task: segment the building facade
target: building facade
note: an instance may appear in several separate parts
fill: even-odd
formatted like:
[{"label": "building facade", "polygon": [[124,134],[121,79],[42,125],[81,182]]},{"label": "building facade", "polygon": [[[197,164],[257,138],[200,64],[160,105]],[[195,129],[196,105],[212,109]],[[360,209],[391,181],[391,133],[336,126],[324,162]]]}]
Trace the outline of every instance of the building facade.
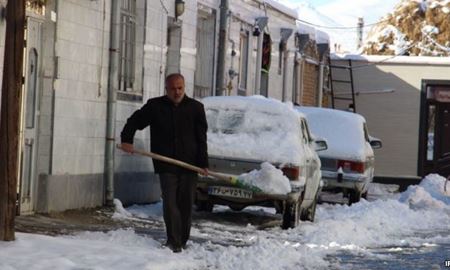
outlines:
[{"label": "building facade", "polygon": [[[139,0],[27,0],[26,23],[25,81],[24,86],[20,154],[21,167],[19,188],[21,213],[46,212],[103,205],[111,192],[125,204],[157,202],[160,195],[158,177],[154,173],[150,158],[125,154],[110,147],[119,142],[120,132],[128,117],[150,98],[164,94],[164,77],[170,73],[179,72],[185,76],[187,95],[196,98],[213,95],[262,95],[286,101],[294,101],[299,71],[295,69],[299,55],[295,12],[271,0],[185,1],[183,13],[176,14],[175,1]],[[135,135],[135,148],[150,150],[150,131],[146,128]],[[4,36],[5,23],[0,22],[0,35]],[[0,47],[1,55],[5,47]]]}]

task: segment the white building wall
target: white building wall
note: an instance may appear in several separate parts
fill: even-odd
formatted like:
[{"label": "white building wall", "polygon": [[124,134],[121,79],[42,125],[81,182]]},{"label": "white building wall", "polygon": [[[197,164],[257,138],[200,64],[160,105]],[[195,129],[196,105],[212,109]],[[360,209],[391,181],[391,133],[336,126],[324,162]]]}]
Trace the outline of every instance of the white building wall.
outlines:
[{"label": "white building wall", "polygon": [[42,76],[40,78],[42,83],[41,86],[42,88],[40,100],[40,109],[38,139],[39,143],[37,163],[37,174],[50,174],[51,170],[52,140],[53,99],[54,75],[56,74],[55,59],[55,33],[56,23],[51,18],[56,7],[54,2],[46,7],[45,19],[42,26],[42,31],[41,72]]},{"label": "white building wall", "polygon": [[52,174],[58,175],[63,174],[69,174],[73,175],[103,173],[105,144],[108,61],[108,54],[110,15],[110,1],[106,1],[104,6],[102,1],[88,1],[58,0],[55,53],[57,61],[57,72],[54,84],[54,113]]}]

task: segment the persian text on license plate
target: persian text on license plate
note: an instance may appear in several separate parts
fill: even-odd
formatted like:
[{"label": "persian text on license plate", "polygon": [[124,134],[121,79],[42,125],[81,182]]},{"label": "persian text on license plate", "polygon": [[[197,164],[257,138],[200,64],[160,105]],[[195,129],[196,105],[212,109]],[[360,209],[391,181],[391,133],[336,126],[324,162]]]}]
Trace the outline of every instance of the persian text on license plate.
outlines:
[{"label": "persian text on license plate", "polygon": [[230,187],[218,186],[210,186],[208,189],[208,194],[213,195],[224,196],[229,197],[242,198],[251,199],[252,197],[252,191],[250,191],[243,189]]}]

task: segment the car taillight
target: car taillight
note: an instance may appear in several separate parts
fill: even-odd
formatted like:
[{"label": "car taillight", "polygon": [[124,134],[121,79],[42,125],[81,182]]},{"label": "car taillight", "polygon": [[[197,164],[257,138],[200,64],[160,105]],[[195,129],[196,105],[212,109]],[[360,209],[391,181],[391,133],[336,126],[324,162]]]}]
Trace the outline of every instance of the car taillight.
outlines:
[{"label": "car taillight", "polygon": [[365,164],[361,162],[350,161],[346,160],[338,160],[337,166],[337,170],[340,166],[344,171],[349,171],[353,172],[364,173],[365,169]]},{"label": "car taillight", "polygon": [[298,180],[299,178],[300,172],[300,168],[297,166],[293,166],[291,167],[285,167],[281,168],[282,171],[285,176],[290,180]]}]

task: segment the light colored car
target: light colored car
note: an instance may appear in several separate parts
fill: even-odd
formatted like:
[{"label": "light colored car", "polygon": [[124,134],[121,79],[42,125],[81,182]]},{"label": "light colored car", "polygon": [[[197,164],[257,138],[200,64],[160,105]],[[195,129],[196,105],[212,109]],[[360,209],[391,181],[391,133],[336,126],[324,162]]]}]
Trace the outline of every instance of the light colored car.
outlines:
[{"label": "light colored car", "polygon": [[373,149],[381,148],[382,144],[380,140],[369,135],[365,118],[359,114],[355,113],[332,109],[324,108],[295,106],[295,108],[304,114],[308,120],[312,133],[323,138],[327,141],[328,149],[319,153],[322,165],[321,169],[324,183],[324,190],[339,192],[343,192],[344,196],[349,197],[349,204],[359,202],[361,197],[366,198],[369,183],[373,181],[375,164],[375,159]]},{"label": "light colored car", "polygon": [[212,211],[214,204],[228,205],[232,210],[240,210],[250,205],[259,205],[275,207],[277,211],[283,213],[283,228],[296,227],[300,220],[314,220],[316,205],[321,182],[320,160],[316,152],[319,148],[326,149],[326,141],[314,141],[310,135],[305,117],[289,106],[277,100],[265,98],[260,96],[246,97],[232,96],[221,96],[219,97],[209,97],[202,100],[204,104],[208,123],[208,149],[210,170],[235,175],[240,175],[255,169],[260,169],[261,163],[268,162],[279,168],[289,180],[291,192],[282,196],[275,196],[264,194],[258,194],[240,189],[227,183],[214,182],[206,178],[201,178],[197,184],[196,203],[198,210]]}]

